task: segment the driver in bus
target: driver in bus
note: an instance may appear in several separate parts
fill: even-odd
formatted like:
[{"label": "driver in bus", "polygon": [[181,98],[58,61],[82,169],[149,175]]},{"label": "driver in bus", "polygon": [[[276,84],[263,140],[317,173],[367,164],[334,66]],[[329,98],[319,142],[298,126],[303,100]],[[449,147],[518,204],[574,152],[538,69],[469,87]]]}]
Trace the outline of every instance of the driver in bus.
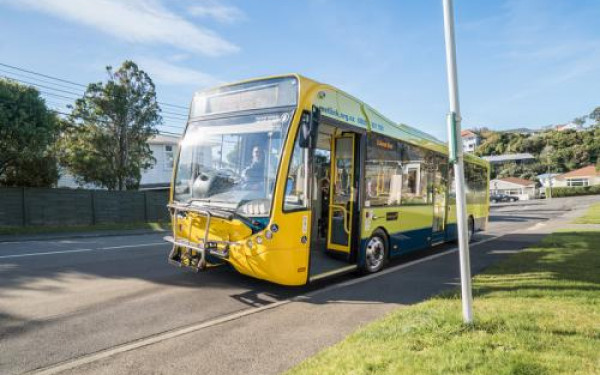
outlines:
[{"label": "driver in bus", "polygon": [[246,182],[246,188],[259,189],[264,185],[265,172],[264,153],[259,146],[254,146],[252,150],[252,159],[251,163],[248,167],[243,170],[242,175],[243,180]]}]

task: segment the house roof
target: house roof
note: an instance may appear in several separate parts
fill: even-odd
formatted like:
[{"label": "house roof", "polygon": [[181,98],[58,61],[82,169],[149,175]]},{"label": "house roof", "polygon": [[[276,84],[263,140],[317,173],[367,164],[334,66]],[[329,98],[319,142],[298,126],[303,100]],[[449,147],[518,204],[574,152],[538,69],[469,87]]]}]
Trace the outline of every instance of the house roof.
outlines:
[{"label": "house roof", "polygon": [[535,185],[535,182],[533,181],[528,180],[514,177],[508,177],[504,178],[500,178],[496,180],[501,181],[512,183],[515,184],[522,186],[530,186]]},{"label": "house roof", "polygon": [[177,145],[181,137],[179,136],[162,134],[158,134],[148,140],[148,144],[156,144],[173,145]]},{"label": "house roof", "polygon": [[568,172],[557,177],[559,179],[564,179],[581,177],[585,177],[600,176],[600,172],[596,170],[596,169],[595,165],[588,165],[588,166]]},{"label": "house roof", "polygon": [[461,137],[470,137],[475,136],[477,135],[470,130],[466,129],[461,131]]},{"label": "house roof", "polygon": [[535,159],[535,158],[532,154],[526,153],[519,153],[515,154],[511,154],[497,155],[487,156],[481,157],[491,163],[497,162],[501,162],[521,160],[528,160]]},{"label": "house roof", "polygon": [[538,175],[537,174],[536,178],[541,179],[551,178],[556,176],[561,175],[558,173],[546,173]]}]

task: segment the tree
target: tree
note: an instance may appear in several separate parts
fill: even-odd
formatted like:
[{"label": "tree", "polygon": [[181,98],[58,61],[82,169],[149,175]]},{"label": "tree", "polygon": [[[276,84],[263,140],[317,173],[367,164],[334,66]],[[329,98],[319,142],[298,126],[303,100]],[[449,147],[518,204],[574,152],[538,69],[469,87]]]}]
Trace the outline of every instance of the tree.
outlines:
[{"label": "tree", "polygon": [[106,69],[108,78],[106,83],[99,82],[89,84],[83,97],[76,101],[69,119],[70,125],[65,129],[61,143],[62,149],[61,162],[75,177],[79,183],[92,183],[103,186],[111,190],[138,189],[142,170],[148,169],[156,162],[148,145],[147,141],[157,133],[156,126],[161,123],[160,108],[156,99],[155,87],[149,76],[132,61],[125,61],[116,72],[109,65]]},{"label": "tree", "polygon": [[596,126],[600,125],[600,107],[596,107],[588,116],[588,117],[596,122]]},{"label": "tree", "polygon": [[58,169],[53,147],[59,131],[59,121],[56,115],[48,109],[43,99],[35,88],[19,84],[8,80],[0,79],[0,184],[6,186],[22,186],[45,187],[53,185],[58,180]]},{"label": "tree", "polygon": [[588,116],[582,116],[580,117],[576,117],[572,122],[577,125],[582,126],[586,123],[587,119]]}]

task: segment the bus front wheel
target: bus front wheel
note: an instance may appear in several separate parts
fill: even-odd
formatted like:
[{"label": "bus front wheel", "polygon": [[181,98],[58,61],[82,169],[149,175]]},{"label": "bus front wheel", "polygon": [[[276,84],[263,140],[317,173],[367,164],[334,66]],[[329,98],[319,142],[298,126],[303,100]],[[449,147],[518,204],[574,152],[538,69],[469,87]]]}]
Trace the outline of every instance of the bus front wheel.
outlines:
[{"label": "bus front wheel", "polygon": [[363,267],[363,273],[375,273],[379,271],[384,267],[388,252],[387,237],[383,231],[376,230],[367,242],[365,252],[365,259]]}]

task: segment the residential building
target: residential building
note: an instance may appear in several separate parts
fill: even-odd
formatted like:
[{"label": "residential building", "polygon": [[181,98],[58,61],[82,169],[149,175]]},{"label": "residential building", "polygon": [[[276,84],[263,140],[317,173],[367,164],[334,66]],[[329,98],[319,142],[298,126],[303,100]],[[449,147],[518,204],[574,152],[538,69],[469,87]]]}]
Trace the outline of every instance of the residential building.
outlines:
[{"label": "residential building", "polygon": [[500,133],[516,133],[526,135],[533,135],[537,134],[541,132],[541,129],[539,129],[520,127],[522,128],[516,128],[497,131]]},{"label": "residential building", "polygon": [[555,173],[544,173],[546,174],[541,174],[535,177],[540,182],[541,186],[545,188],[553,186],[552,187],[556,186],[556,177],[560,175],[561,174]]},{"label": "residential building", "polygon": [[584,130],[584,127],[582,125],[571,122],[571,123],[564,124],[560,125],[556,125],[555,128],[558,131],[562,131],[571,130],[580,131]]},{"label": "residential building", "polygon": [[480,137],[475,133],[470,130],[463,130],[461,133],[462,140],[463,146],[463,150],[464,152],[473,153],[477,147],[480,143]]},{"label": "residential building", "polygon": [[57,188],[67,188],[98,189],[105,189],[101,187],[90,183],[81,185],[77,183],[75,177],[69,173],[64,170],[64,169],[59,167],[59,178],[56,185]]},{"label": "residential building", "polygon": [[140,183],[140,188],[147,188],[166,187],[170,186],[173,170],[174,161],[177,155],[178,143],[181,137],[177,136],[163,134],[159,134],[148,141],[148,143],[155,159],[156,159],[156,164],[151,168],[142,172],[142,177]]},{"label": "residential building", "polygon": [[492,164],[502,164],[512,162],[519,164],[520,163],[526,163],[535,161],[535,157],[531,154],[527,153],[519,153],[515,154],[508,154],[487,156],[481,157],[486,160]]},{"label": "residential building", "polygon": [[521,200],[527,200],[535,198],[536,194],[536,183],[533,181],[512,177],[508,177],[491,180],[490,183],[490,193],[504,194],[516,196]]},{"label": "residential building", "polygon": [[497,176],[499,172],[503,169],[512,165],[520,166],[535,162],[535,158],[532,154],[526,153],[519,153],[515,154],[508,154],[487,156],[481,157],[490,163],[491,171],[491,176]]},{"label": "residential building", "polygon": [[556,177],[553,187],[582,187],[587,186],[600,185],[600,171],[597,171],[595,165],[588,165],[588,166],[565,173]]},{"label": "residential building", "polygon": [[[140,184],[140,189],[163,188],[169,187],[172,176],[174,160],[177,154],[178,144],[180,137],[171,135],[159,134],[148,141],[148,143],[156,162],[151,168],[142,172]],[[56,187],[63,188],[101,189],[102,188],[93,184],[78,185],[74,177],[68,173],[64,172],[60,177]]]}]

